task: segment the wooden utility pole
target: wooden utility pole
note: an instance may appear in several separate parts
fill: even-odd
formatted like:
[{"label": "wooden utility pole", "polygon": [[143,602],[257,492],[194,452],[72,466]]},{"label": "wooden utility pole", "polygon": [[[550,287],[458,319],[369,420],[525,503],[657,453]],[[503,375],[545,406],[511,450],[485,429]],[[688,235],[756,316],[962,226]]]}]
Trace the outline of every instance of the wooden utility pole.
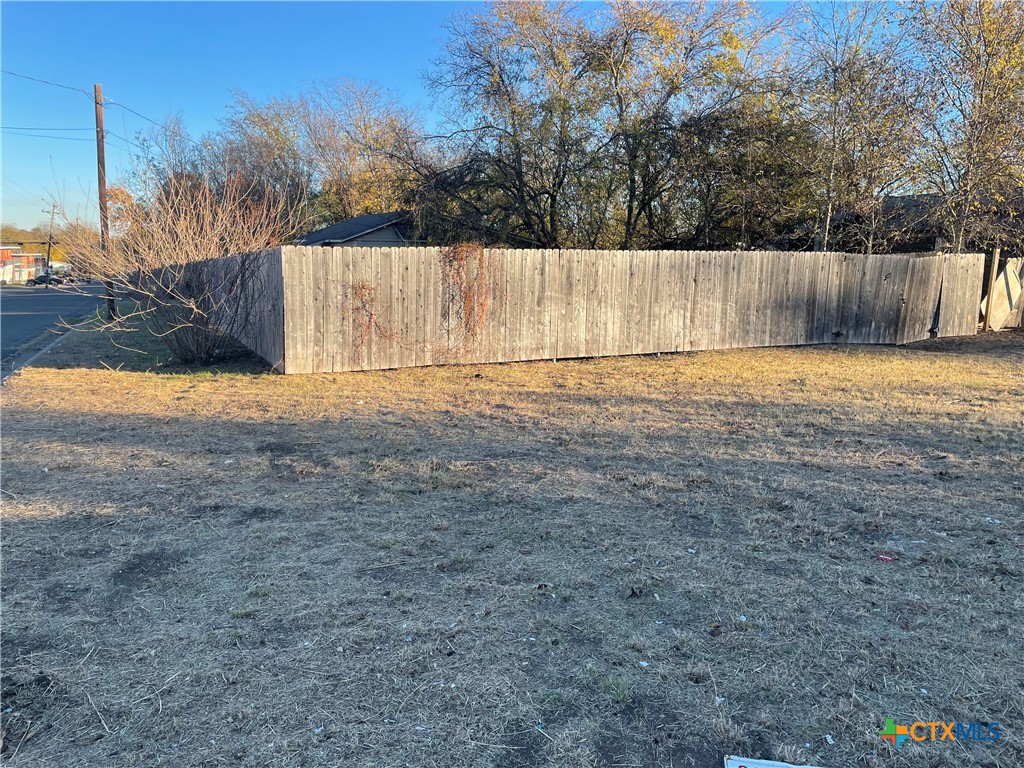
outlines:
[{"label": "wooden utility pole", "polygon": [[998,245],[993,249],[992,260],[989,272],[988,289],[983,327],[984,332],[990,331],[991,326],[991,319],[994,301],[994,294],[997,278],[999,262],[1001,254],[1001,250]]},{"label": "wooden utility pole", "polygon": [[51,215],[47,242],[46,269],[47,273],[50,273],[52,268],[51,261],[51,255],[53,240],[53,229],[56,206],[56,202],[53,202],[51,206]]},{"label": "wooden utility pole", "polygon": [[[100,221],[101,251],[105,261],[108,252],[109,244],[109,227],[107,205],[107,191],[105,161],[105,139],[103,123],[103,101],[101,84],[94,84],[94,91],[97,151],[98,194]],[[116,305],[114,295],[113,283],[109,278],[105,283],[108,320],[113,321],[117,319]]]}]

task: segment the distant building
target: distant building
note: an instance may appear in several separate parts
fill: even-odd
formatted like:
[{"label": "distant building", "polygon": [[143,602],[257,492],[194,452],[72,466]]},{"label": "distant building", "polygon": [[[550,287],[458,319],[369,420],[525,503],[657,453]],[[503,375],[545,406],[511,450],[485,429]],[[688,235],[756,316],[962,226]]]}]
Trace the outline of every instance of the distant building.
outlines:
[{"label": "distant building", "polygon": [[306,235],[298,241],[298,245],[311,246],[385,247],[400,247],[414,244],[408,235],[409,210],[378,214],[367,214],[339,222]]},{"label": "distant building", "polygon": [[[930,193],[886,196],[882,201],[877,224],[877,234],[887,252],[909,252],[942,251],[947,244],[943,236],[948,227],[945,222],[948,212],[944,209],[942,196]],[[1024,188],[1009,199],[985,198],[979,201],[980,209],[974,214],[987,223],[982,233],[976,232],[965,246],[968,250],[988,251],[995,242],[1002,242],[1004,255],[1011,252],[1019,256],[1024,238]],[[865,231],[866,222],[856,213],[839,211],[833,221],[834,238],[840,246],[857,250],[861,244],[854,233],[858,230]]]},{"label": "distant building", "polygon": [[12,245],[0,245],[0,282],[7,284],[17,284],[24,283],[45,271],[46,267],[46,257],[41,254],[21,252],[20,246]]}]

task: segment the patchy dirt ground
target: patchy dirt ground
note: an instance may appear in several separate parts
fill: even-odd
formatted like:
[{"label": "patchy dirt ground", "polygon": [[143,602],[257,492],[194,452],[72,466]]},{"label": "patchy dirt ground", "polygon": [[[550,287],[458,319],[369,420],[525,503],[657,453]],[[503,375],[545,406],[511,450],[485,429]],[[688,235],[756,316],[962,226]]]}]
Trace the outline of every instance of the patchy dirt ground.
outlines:
[{"label": "patchy dirt ground", "polygon": [[[237,365],[230,373],[189,373],[166,366],[132,339],[76,335],[42,367],[24,371],[3,387],[2,754],[10,766],[671,766],[718,767],[725,751],[825,766],[1015,767],[1024,764],[1024,564],[1020,555],[1024,525],[1024,335],[1003,334],[898,348],[777,349],[288,378]],[[907,743],[895,751],[877,736],[887,717],[900,721],[997,721],[1005,738],[997,743]]]}]

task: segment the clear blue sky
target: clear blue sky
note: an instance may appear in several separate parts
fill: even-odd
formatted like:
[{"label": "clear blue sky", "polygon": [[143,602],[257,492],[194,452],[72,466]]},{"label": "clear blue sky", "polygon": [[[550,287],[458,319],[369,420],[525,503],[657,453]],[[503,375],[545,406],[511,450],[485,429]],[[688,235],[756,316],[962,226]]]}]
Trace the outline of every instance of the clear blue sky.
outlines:
[{"label": "clear blue sky", "polygon": [[[2,74],[2,221],[28,228],[49,219],[43,211],[56,194],[69,209],[88,213],[96,196],[94,113],[91,98],[93,83],[102,83],[105,96],[159,122],[172,113],[179,113],[195,134],[216,128],[232,99],[231,91],[238,88],[257,98],[296,93],[311,82],[344,77],[376,81],[411,105],[431,107],[421,76],[440,52],[448,17],[471,4],[455,2],[221,3],[49,3],[3,2],[0,6],[0,58],[4,70],[83,89],[89,95]],[[127,146],[120,136],[133,141],[137,132],[150,126],[145,120],[113,105],[105,109],[106,127],[112,133],[107,148],[108,179],[114,180],[127,166]]]}]

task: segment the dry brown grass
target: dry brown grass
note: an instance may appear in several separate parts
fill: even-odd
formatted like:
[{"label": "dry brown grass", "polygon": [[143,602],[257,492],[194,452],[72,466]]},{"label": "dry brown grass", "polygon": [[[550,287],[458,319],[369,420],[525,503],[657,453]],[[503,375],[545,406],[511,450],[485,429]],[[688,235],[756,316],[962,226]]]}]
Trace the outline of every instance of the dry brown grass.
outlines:
[{"label": "dry brown grass", "polygon": [[[246,765],[718,766],[722,750],[830,766],[1018,766],[1024,763],[1024,665],[1022,661],[1024,336],[1002,335],[901,348],[804,348],[298,377],[259,374],[111,371],[98,364],[166,371],[154,357],[115,350],[99,337],[76,336],[45,367],[26,370],[4,387],[3,656],[4,753],[11,765]],[[1007,738],[997,744],[907,744],[895,752],[876,736],[885,719],[999,721]]]}]

